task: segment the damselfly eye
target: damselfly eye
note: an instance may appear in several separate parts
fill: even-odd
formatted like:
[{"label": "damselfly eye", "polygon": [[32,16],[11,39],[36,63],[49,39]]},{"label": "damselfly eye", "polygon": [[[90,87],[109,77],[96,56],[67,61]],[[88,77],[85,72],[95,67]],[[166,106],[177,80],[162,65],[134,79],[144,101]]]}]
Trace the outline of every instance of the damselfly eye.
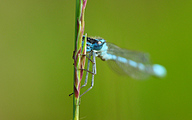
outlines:
[{"label": "damselfly eye", "polygon": [[101,41],[99,41],[98,43],[100,46],[101,42]]}]

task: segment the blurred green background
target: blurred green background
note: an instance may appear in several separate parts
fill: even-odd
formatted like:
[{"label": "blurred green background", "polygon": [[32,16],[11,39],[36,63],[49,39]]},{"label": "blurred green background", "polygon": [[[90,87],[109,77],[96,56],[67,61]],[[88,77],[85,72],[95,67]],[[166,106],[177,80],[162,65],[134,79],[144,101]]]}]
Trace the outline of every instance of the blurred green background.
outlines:
[{"label": "blurred green background", "polygon": [[[164,79],[151,78],[145,81],[140,81],[116,74],[109,68],[107,64],[99,59],[97,59],[97,74],[95,77],[95,85],[92,90],[82,97],[80,109],[80,118],[86,120],[190,120],[192,117],[192,80],[191,76],[192,68],[191,56],[192,36],[192,0],[187,0],[183,1],[177,0],[156,0],[127,0],[88,0],[85,17],[85,31],[90,36],[99,36],[104,38],[109,42],[114,43],[120,47],[135,50],[149,52],[154,63],[162,64],[167,68],[168,74]],[[73,62],[72,55],[74,48],[75,8],[75,0],[35,0],[31,1],[21,0],[1,0],[0,5],[0,120],[72,120],[72,104],[73,97],[67,96],[73,92]]]}]

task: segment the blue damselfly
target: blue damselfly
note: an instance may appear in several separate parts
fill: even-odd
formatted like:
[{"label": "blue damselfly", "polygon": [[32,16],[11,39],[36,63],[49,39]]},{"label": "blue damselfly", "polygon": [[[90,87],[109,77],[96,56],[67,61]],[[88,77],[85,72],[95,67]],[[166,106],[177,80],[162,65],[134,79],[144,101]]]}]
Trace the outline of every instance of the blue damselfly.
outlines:
[{"label": "blue damselfly", "polygon": [[[124,49],[120,48],[117,46],[111,43],[106,42],[105,40],[101,38],[87,37],[87,41],[86,44],[87,46],[86,51],[88,59],[87,69],[83,69],[86,71],[87,71],[85,79],[85,83],[81,86],[84,87],[87,85],[88,76],[88,72],[92,74],[91,87],[80,96],[82,96],[92,88],[94,84],[94,76],[96,73],[96,61],[95,57],[98,57],[102,59],[100,60],[107,61],[113,61],[122,71],[123,72],[129,76],[135,79],[145,79],[151,76],[160,77],[160,78],[165,76],[166,74],[166,70],[162,65],[156,64],[152,64],[147,53],[140,52]],[[92,71],[89,71],[90,62],[92,62],[93,66],[92,67]],[[83,36],[83,43],[85,39],[85,36]],[[92,55],[92,59],[91,61],[91,57]]]}]

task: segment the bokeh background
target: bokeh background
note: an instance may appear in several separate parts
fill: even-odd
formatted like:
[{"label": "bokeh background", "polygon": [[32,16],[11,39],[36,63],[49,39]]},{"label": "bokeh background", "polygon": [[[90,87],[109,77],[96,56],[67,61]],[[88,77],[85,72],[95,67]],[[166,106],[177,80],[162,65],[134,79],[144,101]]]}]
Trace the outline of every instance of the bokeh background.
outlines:
[{"label": "bokeh background", "polygon": [[[97,59],[97,74],[95,77],[95,85],[92,90],[82,97],[80,109],[80,118],[84,120],[188,120],[192,119],[192,80],[191,76],[192,68],[191,56],[192,36],[192,0],[186,0],[182,1],[178,0],[127,0],[88,0],[85,17],[85,31],[90,36],[99,36],[123,48],[131,49],[150,53],[152,59],[154,63],[162,64],[167,68],[168,74],[164,79],[151,78],[144,81],[135,80],[124,76],[120,76],[110,69],[107,63]],[[35,0],[31,1],[21,0],[1,0],[0,3],[0,120],[72,120],[72,104],[73,97],[67,96],[73,92],[73,62],[72,55],[74,48],[75,8],[75,0]]]}]

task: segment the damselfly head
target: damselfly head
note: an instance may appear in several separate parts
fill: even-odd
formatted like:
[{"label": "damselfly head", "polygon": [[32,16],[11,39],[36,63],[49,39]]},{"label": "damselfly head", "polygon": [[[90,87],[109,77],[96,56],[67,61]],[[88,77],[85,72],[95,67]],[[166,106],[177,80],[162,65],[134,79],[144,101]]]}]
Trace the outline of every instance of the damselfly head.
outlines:
[{"label": "damselfly head", "polygon": [[105,40],[103,39],[95,39],[97,42],[96,41],[93,45],[93,50],[101,50],[101,47],[102,49],[104,42],[105,44]]},{"label": "damselfly head", "polygon": [[[100,50],[105,42],[105,40],[101,38],[93,37],[87,37],[87,48],[88,46],[87,51],[88,52],[91,50]],[[83,38],[83,42],[85,38],[85,37],[84,35]]]}]

